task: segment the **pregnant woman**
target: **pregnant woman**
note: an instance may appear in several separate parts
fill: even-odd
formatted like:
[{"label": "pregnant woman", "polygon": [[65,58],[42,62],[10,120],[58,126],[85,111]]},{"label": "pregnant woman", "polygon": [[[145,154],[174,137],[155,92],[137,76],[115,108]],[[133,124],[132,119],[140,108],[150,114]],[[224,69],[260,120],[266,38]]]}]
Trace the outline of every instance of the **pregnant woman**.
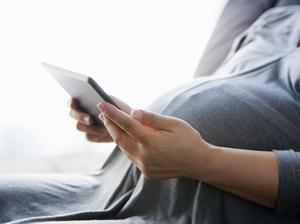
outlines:
[{"label": "pregnant woman", "polygon": [[59,223],[73,221],[77,223],[203,223],[211,224],[228,223],[300,223],[300,155],[297,151],[300,147],[300,51],[299,47],[300,33],[300,6],[272,9],[263,15],[246,31],[237,38],[225,63],[211,78],[198,78],[165,94],[146,110],[132,110],[121,101],[117,101],[123,112],[107,103],[98,104],[100,117],[104,122],[106,128],[95,127],[90,116],[78,110],[75,101],[71,103],[71,116],[78,121],[77,128],[85,133],[88,140],[96,142],[116,141],[117,146],[102,167],[94,172],[86,174],[20,175],[0,175],[0,222],[23,223],[48,222]]}]

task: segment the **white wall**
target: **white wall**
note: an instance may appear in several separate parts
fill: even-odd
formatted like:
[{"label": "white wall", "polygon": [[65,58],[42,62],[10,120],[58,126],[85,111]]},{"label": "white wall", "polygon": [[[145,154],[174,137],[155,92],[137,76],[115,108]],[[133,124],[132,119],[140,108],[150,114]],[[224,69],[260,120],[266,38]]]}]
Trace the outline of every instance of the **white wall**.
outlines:
[{"label": "white wall", "polygon": [[188,80],[192,77],[199,59],[220,12],[226,1],[222,0],[201,1],[197,0],[108,0],[104,1],[88,0],[2,0],[0,4],[0,152],[0,158],[29,158],[104,147],[86,142],[82,134],[74,130],[75,122],[68,117],[67,101],[69,97],[61,88],[43,69],[40,64],[43,61],[65,67],[94,77],[106,91],[121,98],[134,107],[143,108],[153,100],[165,91]]}]

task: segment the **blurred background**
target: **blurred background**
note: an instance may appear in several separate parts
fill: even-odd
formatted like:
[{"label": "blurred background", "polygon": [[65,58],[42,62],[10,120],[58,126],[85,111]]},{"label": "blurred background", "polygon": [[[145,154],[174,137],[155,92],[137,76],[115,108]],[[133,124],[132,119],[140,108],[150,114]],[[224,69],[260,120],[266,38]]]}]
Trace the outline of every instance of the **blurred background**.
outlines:
[{"label": "blurred background", "polygon": [[200,1],[196,0],[155,0],[149,1],[141,0],[32,0],[1,0],[0,5],[0,112],[0,158],[2,169],[5,165],[10,164],[6,171],[12,169],[12,161],[32,161],[37,163],[42,158],[52,158],[79,153],[83,155],[96,152],[101,154],[101,160],[105,159],[113,147],[113,144],[96,144],[87,142],[83,134],[78,132],[75,128],[75,121],[68,116],[69,110],[67,103],[69,96],[51,77],[41,66],[42,61],[92,76],[103,88],[107,92],[120,98],[135,108],[144,108],[164,92],[191,79],[206,44],[221,11],[227,1],[221,0]]}]

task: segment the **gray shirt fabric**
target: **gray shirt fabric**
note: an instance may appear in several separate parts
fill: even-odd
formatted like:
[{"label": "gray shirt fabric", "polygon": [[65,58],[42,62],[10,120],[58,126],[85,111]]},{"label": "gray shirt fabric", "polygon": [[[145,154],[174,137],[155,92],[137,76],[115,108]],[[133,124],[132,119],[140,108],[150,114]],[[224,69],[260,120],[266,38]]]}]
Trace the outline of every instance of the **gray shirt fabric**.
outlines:
[{"label": "gray shirt fabric", "polygon": [[280,190],[277,205],[277,212],[280,214],[300,217],[300,153],[292,150],[288,150],[284,151],[275,151],[278,159],[280,171]]},{"label": "gray shirt fabric", "polygon": [[279,149],[300,149],[300,121],[300,49],[296,48],[300,35],[300,6],[293,6],[273,9],[265,13],[250,28],[237,38],[224,64],[211,78],[198,78],[165,94],[151,105],[148,110],[184,119],[200,132],[204,139],[215,145],[258,150],[276,150],[280,169],[280,192],[276,210],[266,208],[223,191],[197,180],[182,178],[176,178],[161,180],[146,180],[140,172],[116,146],[114,150],[103,166],[91,173],[77,174],[29,175],[0,175],[0,222],[29,223],[45,221],[93,220],[97,223],[193,223],[217,224],[230,223],[236,224],[275,223],[299,223],[299,190],[300,177],[299,173],[300,157],[298,152]]}]

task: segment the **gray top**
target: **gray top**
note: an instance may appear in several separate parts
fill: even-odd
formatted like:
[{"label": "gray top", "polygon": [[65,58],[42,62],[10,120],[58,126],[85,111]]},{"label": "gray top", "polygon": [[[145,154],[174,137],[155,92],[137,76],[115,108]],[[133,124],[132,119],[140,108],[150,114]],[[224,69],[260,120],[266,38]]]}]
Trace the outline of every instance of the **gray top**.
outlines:
[{"label": "gray top", "polygon": [[279,162],[280,172],[280,189],[278,201],[277,205],[277,209],[278,213],[285,214],[293,216],[297,216],[300,217],[300,152],[296,152],[292,150],[287,150],[285,151],[276,151],[277,157]]},{"label": "gray top", "polygon": [[[253,224],[258,223],[299,223],[299,190],[300,177],[299,173],[300,157],[298,153],[291,151],[276,151],[280,166],[280,193],[276,210],[269,209],[230,194],[197,180],[178,178],[150,181],[145,179],[138,169],[134,166],[117,146],[104,165],[93,173],[83,174],[25,175],[0,175],[0,222],[18,220],[13,223],[31,223],[35,221],[72,220],[98,220],[97,223],[201,223],[212,224],[235,223]],[[262,150],[283,149],[300,149],[300,101],[300,49],[295,48],[300,37],[300,6],[272,9],[266,13],[235,41],[230,54],[221,69],[210,79],[198,78],[165,94],[151,105],[148,109],[155,112],[178,117],[184,119],[202,134],[203,138],[212,144],[231,147]]]}]

